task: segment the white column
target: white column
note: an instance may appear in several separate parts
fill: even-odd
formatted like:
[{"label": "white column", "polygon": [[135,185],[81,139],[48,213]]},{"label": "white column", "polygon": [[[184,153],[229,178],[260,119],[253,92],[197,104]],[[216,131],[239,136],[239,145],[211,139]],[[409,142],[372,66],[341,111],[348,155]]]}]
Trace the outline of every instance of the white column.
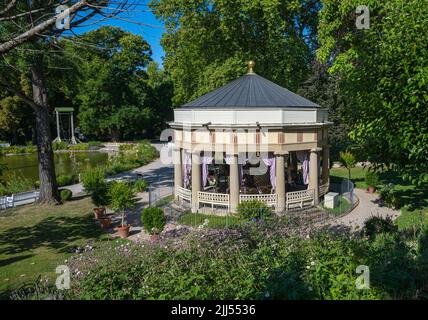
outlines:
[{"label": "white column", "polygon": [[71,116],[70,120],[71,126],[71,144],[77,144],[77,142],[75,138],[74,131],[74,125],[73,112],[71,112]]},{"label": "white column", "polygon": [[320,148],[316,148],[311,150],[310,155],[310,159],[309,178],[309,182],[308,189],[313,189],[314,191],[314,204],[318,206],[319,200],[319,183],[318,179],[319,175],[319,154]]},{"label": "white column", "polygon": [[[182,174],[181,149],[179,148],[174,148],[173,151],[174,174],[174,192],[177,188],[178,187],[182,187],[182,180],[183,182]],[[177,195],[175,195],[176,200],[177,199]]]},{"label": "white column", "polygon": [[323,146],[322,163],[323,161],[322,168],[322,183],[324,184],[329,182],[329,171],[330,153],[330,146],[327,145]]},{"label": "white column", "polygon": [[232,157],[230,165],[229,164],[230,170],[230,185],[229,189],[230,201],[230,210],[232,213],[236,212],[236,209],[239,203],[239,184],[240,186],[239,179],[238,158],[238,154],[233,154]]},{"label": "white column", "polygon": [[199,151],[195,151],[193,152],[192,153],[192,170],[191,174],[192,196],[192,212],[194,213],[198,211],[199,210],[198,197],[198,192],[201,191],[201,181],[202,179],[201,174],[200,153]]},{"label": "white column", "polygon": [[277,154],[276,157],[276,185],[277,201],[277,205],[276,212],[279,213],[285,210],[285,155],[283,154]]},{"label": "white column", "polygon": [[60,112],[56,111],[56,116],[57,132],[57,138],[54,140],[57,141],[61,142],[60,133],[60,128],[59,113]]}]

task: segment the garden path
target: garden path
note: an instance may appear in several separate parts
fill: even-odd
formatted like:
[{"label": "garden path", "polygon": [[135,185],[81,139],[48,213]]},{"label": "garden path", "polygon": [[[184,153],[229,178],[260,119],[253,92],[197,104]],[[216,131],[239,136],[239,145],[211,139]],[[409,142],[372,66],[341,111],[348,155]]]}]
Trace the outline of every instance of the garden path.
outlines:
[{"label": "garden path", "polygon": [[352,211],[350,213],[331,222],[330,221],[330,225],[335,226],[341,226],[348,227],[353,230],[357,230],[363,227],[365,221],[369,218],[373,216],[387,217],[388,216],[395,220],[399,215],[401,211],[391,209],[385,206],[381,206],[379,203],[379,198],[378,194],[373,194],[369,193],[365,190],[357,188],[353,190],[359,199],[359,203],[357,207]]}]

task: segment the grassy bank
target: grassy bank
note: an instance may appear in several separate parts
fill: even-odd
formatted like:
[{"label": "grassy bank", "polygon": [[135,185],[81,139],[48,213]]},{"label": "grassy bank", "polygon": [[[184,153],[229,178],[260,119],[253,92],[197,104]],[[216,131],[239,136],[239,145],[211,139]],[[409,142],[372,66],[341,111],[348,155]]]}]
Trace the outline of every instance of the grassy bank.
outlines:
[{"label": "grassy bank", "polygon": [[242,220],[236,216],[222,216],[202,214],[196,213],[198,214],[192,213],[186,213],[179,217],[178,223],[185,225],[195,227],[202,225],[204,225],[209,228],[223,228],[239,224]]},{"label": "grassy bank", "polygon": [[10,291],[29,281],[33,281],[39,275],[54,277],[56,266],[63,264],[65,259],[75,252],[76,247],[86,245],[89,239],[105,240],[108,236],[93,220],[92,205],[89,198],[71,201],[59,206],[52,207],[36,206],[26,206],[2,212],[0,220],[0,298],[7,298]]}]

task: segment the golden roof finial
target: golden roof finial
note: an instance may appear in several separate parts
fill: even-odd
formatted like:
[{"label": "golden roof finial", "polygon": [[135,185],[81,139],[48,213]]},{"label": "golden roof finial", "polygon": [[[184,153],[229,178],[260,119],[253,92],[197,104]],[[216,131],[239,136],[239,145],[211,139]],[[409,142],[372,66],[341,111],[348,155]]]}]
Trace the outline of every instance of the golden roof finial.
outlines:
[{"label": "golden roof finial", "polygon": [[253,74],[254,72],[253,67],[254,69],[255,64],[254,61],[250,60],[248,63],[248,74]]}]

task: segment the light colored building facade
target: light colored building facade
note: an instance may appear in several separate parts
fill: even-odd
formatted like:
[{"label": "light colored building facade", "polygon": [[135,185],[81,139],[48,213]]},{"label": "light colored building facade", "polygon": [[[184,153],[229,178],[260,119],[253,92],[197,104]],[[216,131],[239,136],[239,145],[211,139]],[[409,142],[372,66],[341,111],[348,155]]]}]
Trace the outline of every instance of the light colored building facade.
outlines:
[{"label": "light colored building facade", "polygon": [[214,212],[218,209],[228,212],[235,212],[239,202],[257,199],[265,202],[279,213],[294,208],[303,208],[317,205],[321,196],[327,192],[329,183],[329,159],[328,128],[332,123],[328,121],[327,110],[312,102],[255,74],[253,70],[254,63],[250,62],[248,73],[240,78],[179,108],[174,110],[174,121],[169,124],[174,131],[174,168],[175,196],[182,203],[189,202],[193,213],[208,207]]}]

